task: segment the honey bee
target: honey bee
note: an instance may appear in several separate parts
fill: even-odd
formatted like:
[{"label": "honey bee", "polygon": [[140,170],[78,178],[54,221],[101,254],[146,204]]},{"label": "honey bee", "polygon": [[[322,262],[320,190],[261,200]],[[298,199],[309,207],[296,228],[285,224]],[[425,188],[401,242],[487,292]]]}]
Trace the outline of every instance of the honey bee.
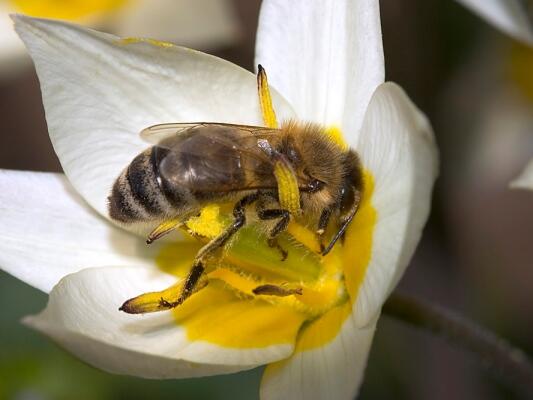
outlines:
[{"label": "honey bee", "polygon": [[[274,167],[276,162],[284,162],[290,167],[298,183],[301,213],[292,217],[315,230],[320,241],[330,223],[335,223],[335,232],[327,245],[321,245],[321,254],[326,255],[343,235],[357,211],[363,189],[362,168],[355,150],[345,149],[330,139],[321,125],[288,121],[278,129],[222,123],[175,123],[155,125],[142,131],[141,135],[157,144],[137,156],[116,180],[109,198],[109,213],[111,218],[124,224],[136,222],[149,222],[157,224],[170,219],[185,222],[191,217],[199,214],[207,204],[233,202],[233,222],[218,236],[205,245],[198,253],[183,287],[180,300],[172,304],[165,304],[166,308],[176,307],[193,293],[204,270],[204,260],[217,249],[223,247],[234,234],[248,222],[246,209],[255,203],[254,217],[258,221],[270,221],[267,237],[269,245],[279,247],[284,259],[288,254],[276,243],[276,237],[287,228],[292,214],[280,206]],[[256,289],[255,294],[286,295],[281,288],[266,285]],[[149,237],[148,243],[155,238]]]},{"label": "honey bee", "polygon": [[[178,306],[206,282],[201,280],[205,270],[204,263],[218,249],[224,247],[235,233],[247,223],[258,221],[266,228],[267,243],[280,251],[283,261],[289,254],[278,244],[277,237],[286,230],[291,218],[316,231],[321,255],[326,255],[343,235],[357,212],[363,189],[362,167],[357,154],[354,150],[344,148],[332,140],[323,126],[317,124],[288,121],[277,128],[277,124],[264,69],[259,64],[257,77],[259,100],[266,127],[221,123],[170,123],[151,126],[141,131],[141,136],[155,145],[136,156],[116,180],[108,200],[109,215],[114,220],[126,225],[138,222],[151,223],[157,226],[147,238],[150,243],[179,226],[185,225],[190,218],[200,214],[205,206],[215,203],[233,203],[233,221],[225,230],[202,247],[197,254],[176,301],[170,302],[162,298],[156,310],[168,309]],[[303,294],[300,288],[293,289],[267,284],[254,288],[253,293],[257,295],[285,296]],[[330,223],[335,230],[328,244],[324,245],[324,236]],[[129,300],[120,309],[127,312],[138,312],[128,307]],[[253,214],[246,212],[255,205]]]}]

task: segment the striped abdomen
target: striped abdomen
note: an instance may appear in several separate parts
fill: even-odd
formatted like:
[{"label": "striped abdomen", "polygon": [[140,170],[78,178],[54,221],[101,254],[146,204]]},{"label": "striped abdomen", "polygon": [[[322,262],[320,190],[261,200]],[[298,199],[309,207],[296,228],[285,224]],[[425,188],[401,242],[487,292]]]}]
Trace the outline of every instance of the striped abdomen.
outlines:
[{"label": "striped abdomen", "polygon": [[137,156],[121,174],[115,182],[108,200],[109,212],[111,218],[121,222],[127,223],[156,220],[169,216],[178,214],[185,204],[184,197],[188,197],[186,193],[179,194],[174,190],[169,190],[159,175],[159,163],[168,150],[155,146]]},{"label": "striped abdomen", "polygon": [[252,136],[243,136],[229,127],[196,127],[184,133],[167,138],[155,146],[137,156],[115,182],[109,200],[109,211],[111,218],[122,222],[153,221],[167,217],[186,216],[199,210],[203,204],[215,201],[225,201],[240,193],[265,187],[272,188],[276,185],[271,166],[262,151],[257,145],[257,139]]}]

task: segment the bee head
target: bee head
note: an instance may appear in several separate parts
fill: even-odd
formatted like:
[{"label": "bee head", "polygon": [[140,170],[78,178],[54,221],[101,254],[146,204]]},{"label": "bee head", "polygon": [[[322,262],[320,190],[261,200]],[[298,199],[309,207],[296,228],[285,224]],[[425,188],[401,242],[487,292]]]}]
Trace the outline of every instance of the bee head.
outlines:
[{"label": "bee head", "polygon": [[310,199],[314,202],[324,203],[331,202],[338,194],[342,187],[345,174],[344,161],[346,157],[346,150],[342,149],[338,144],[332,141],[321,126],[313,124],[303,124],[289,123],[281,129],[285,134],[283,138],[280,151],[289,161],[297,177],[302,194],[302,200]]}]

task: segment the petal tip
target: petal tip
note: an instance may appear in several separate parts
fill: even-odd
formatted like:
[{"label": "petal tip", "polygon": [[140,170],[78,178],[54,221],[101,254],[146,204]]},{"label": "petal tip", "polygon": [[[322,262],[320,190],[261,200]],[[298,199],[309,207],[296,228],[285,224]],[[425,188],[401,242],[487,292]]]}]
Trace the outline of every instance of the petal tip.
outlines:
[{"label": "petal tip", "polygon": [[36,20],[38,18],[31,17],[27,15],[19,13],[10,13],[9,16],[13,22],[15,29],[19,28],[21,26],[26,25],[30,25],[32,22],[32,20]]},{"label": "petal tip", "polygon": [[38,329],[38,325],[36,321],[37,319],[37,315],[28,315],[26,316],[25,316],[20,319],[20,323],[25,326],[34,329]]}]

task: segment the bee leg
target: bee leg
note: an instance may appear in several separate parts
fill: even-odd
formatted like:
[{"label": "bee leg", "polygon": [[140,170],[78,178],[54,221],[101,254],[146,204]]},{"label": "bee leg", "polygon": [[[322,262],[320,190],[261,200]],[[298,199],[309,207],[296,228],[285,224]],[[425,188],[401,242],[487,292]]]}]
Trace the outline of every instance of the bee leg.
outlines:
[{"label": "bee leg", "polygon": [[194,231],[190,229],[186,228],[185,231],[192,237],[196,239],[201,241],[202,240],[206,239],[206,236],[205,236]]},{"label": "bee leg", "polygon": [[333,212],[333,207],[326,207],[322,212],[319,219],[318,223],[317,232],[316,230],[317,238],[320,246],[320,250],[321,254],[324,250],[325,246],[323,242],[323,237],[329,222],[331,216]]},{"label": "bee leg", "polygon": [[177,219],[171,219],[164,222],[157,226],[148,236],[145,243],[150,244],[156,240],[178,228],[183,225],[182,221]]},{"label": "bee leg", "polygon": [[332,239],[328,245],[321,253],[323,256],[329,253],[335,244],[340,238],[344,238],[344,235],[349,225],[353,219],[358,210],[361,197],[361,192],[352,188],[354,192],[353,199],[350,207],[345,214],[341,216],[341,223],[339,229]]},{"label": "bee leg", "polygon": [[233,211],[234,221],[227,229],[200,249],[195,259],[192,267],[185,281],[181,294],[174,307],[184,302],[190,295],[194,293],[196,289],[196,285],[200,279],[205,269],[203,263],[204,259],[208,257],[212,253],[219,248],[223,247],[227,242],[239,229],[243,227],[246,221],[245,212],[246,206],[254,202],[258,199],[259,195],[257,192],[244,197],[235,204]]},{"label": "bee leg", "polygon": [[288,252],[280,246],[277,240],[277,236],[282,232],[286,230],[290,220],[290,215],[289,211],[282,209],[268,209],[264,210],[258,210],[257,214],[260,220],[266,220],[279,219],[279,220],[269,233],[269,236],[267,242],[270,247],[276,247],[280,252],[282,256],[282,262],[288,257]]},{"label": "bee leg", "polygon": [[197,284],[201,277],[205,269],[202,262],[196,259],[186,279],[179,297],[177,301],[168,305],[173,308],[183,303],[188,297],[195,292]]}]

